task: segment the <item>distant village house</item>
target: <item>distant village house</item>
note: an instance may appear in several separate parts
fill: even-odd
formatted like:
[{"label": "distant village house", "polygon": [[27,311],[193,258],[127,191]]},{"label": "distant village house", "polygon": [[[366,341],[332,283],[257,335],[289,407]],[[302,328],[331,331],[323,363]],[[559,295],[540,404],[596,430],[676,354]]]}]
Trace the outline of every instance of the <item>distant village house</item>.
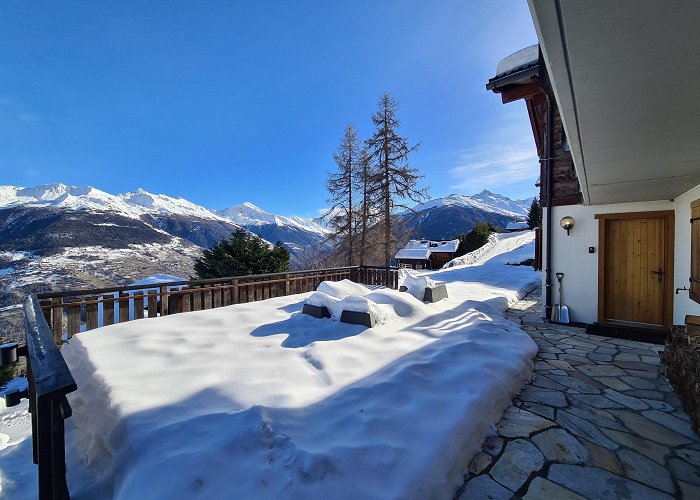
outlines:
[{"label": "distant village house", "polygon": [[528,222],[523,221],[520,221],[516,222],[511,222],[507,224],[506,228],[505,228],[507,232],[512,232],[523,231],[529,229],[529,227]]},{"label": "distant village house", "polygon": [[399,268],[422,269],[438,269],[455,257],[459,243],[458,239],[448,241],[410,240],[405,247],[399,250],[395,256]]}]

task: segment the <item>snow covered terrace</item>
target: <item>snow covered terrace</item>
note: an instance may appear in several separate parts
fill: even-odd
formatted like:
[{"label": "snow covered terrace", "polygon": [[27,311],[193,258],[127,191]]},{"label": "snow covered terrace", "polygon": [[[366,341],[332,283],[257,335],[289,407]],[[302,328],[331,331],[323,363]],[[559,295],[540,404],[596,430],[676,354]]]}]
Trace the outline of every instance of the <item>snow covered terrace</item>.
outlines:
[{"label": "snow covered terrace", "polygon": [[[532,231],[494,236],[480,252],[460,258],[453,267],[423,274],[446,286],[450,297],[433,304],[426,304],[407,293],[374,286],[362,293],[378,314],[379,322],[373,329],[300,314],[308,293],[107,326],[75,335],[61,350],[79,389],[68,397],[74,413],[66,422],[66,459],[69,490],[73,498],[451,498],[462,483],[466,467],[513,396],[529,378],[537,346],[519,326],[505,319],[504,310],[539,283],[539,275],[527,266],[509,266],[534,256]],[[326,288],[339,298],[357,293],[356,283],[340,282]],[[28,488],[12,487],[12,475],[1,471],[19,498]],[[31,446],[18,448],[30,463]]]}]

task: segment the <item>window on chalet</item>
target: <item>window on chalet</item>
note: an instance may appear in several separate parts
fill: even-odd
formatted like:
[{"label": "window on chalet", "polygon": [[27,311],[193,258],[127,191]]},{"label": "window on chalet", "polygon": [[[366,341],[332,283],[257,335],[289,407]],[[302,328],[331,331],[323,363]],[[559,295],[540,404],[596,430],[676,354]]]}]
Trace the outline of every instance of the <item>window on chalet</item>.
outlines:
[{"label": "window on chalet", "polygon": [[690,288],[690,298],[695,301],[700,303],[700,199],[691,203],[691,265]]}]

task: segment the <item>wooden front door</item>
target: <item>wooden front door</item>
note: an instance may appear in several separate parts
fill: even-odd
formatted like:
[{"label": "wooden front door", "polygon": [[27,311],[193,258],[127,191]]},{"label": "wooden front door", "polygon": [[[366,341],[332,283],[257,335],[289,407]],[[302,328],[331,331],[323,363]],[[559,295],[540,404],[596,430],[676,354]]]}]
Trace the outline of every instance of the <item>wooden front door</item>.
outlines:
[{"label": "wooden front door", "polygon": [[600,240],[599,275],[599,323],[625,325],[648,328],[670,330],[672,321],[673,256],[673,212],[647,212],[639,213],[598,215]]}]

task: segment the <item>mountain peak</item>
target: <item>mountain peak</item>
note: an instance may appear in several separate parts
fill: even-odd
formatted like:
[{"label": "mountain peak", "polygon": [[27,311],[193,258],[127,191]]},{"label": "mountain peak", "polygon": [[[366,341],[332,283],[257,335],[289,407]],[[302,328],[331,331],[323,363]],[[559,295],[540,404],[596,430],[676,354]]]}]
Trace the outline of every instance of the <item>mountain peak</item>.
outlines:
[{"label": "mountain peak", "polygon": [[484,189],[479,193],[472,196],[456,194],[451,194],[445,197],[434,199],[416,206],[413,210],[420,211],[445,206],[473,208],[514,218],[521,218],[526,215],[532,198],[524,200],[513,200],[505,196]]},{"label": "mountain peak", "polygon": [[[252,203],[247,201],[242,203],[239,207],[241,208],[245,208],[246,209],[264,213],[265,211],[261,209]],[[234,208],[236,207],[232,207],[230,208]]]},{"label": "mountain peak", "polygon": [[474,198],[478,198],[487,197],[501,199],[509,199],[507,197],[497,193],[492,192],[486,189],[484,189],[479,193],[472,196]]}]

